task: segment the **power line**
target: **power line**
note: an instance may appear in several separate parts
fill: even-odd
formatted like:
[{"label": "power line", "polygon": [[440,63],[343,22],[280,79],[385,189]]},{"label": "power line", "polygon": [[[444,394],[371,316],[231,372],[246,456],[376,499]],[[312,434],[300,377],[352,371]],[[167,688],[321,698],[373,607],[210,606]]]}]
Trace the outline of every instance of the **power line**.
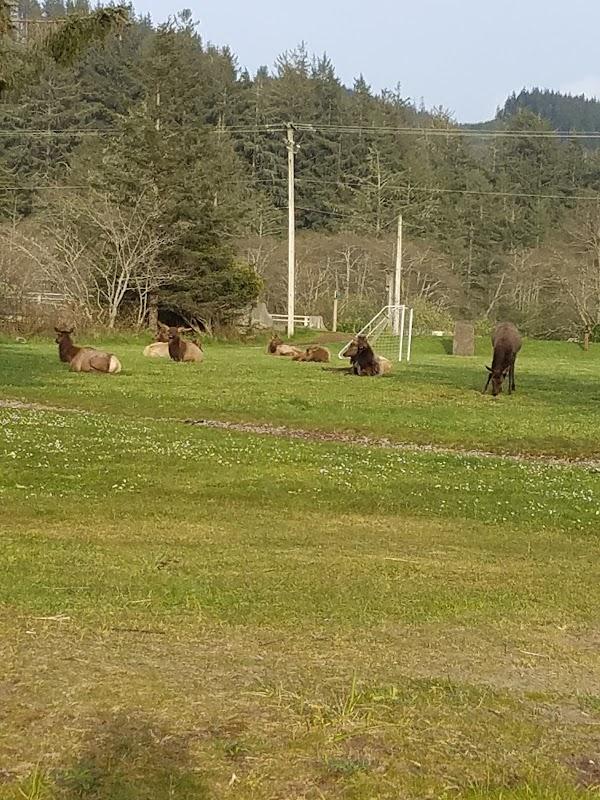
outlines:
[{"label": "power line", "polygon": [[[299,132],[305,133],[327,132],[354,135],[377,134],[391,134],[407,136],[477,138],[509,138],[596,140],[600,140],[600,131],[569,131],[551,130],[547,131],[503,130],[488,130],[461,128],[369,126],[338,125],[314,122],[316,123],[299,123],[295,126]],[[34,129],[0,129],[0,136],[89,136],[122,135],[125,131],[113,128],[99,129]],[[210,125],[193,127],[182,127],[171,130],[165,129],[166,133],[178,133],[194,131],[221,134],[256,134],[283,133],[287,127],[282,123],[264,124],[265,125],[219,127]]]},{"label": "power line", "polygon": [[88,185],[40,185],[33,186],[15,186],[8,185],[4,186],[0,185],[0,191],[44,191],[48,190],[52,191],[88,190],[93,191],[95,188]]},{"label": "power line", "polygon": [[[600,195],[579,195],[540,193],[512,192],[496,190],[458,189],[440,187],[415,186],[411,184],[399,184],[389,183],[382,187],[382,191],[394,190],[400,192],[442,193],[479,196],[528,198],[533,199],[578,200],[600,202]],[[345,183],[342,179],[338,180],[300,177],[295,179],[297,184],[309,184],[320,185],[325,184],[338,186],[342,189],[353,189],[352,183]],[[284,178],[254,179],[254,183],[272,184],[284,180]]]},{"label": "power line", "polygon": [[[472,196],[530,199],[543,199],[569,201],[600,202],[600,195],[578,195],[543,193],[534,193],[485,190],[457,189],[441,187],[416,186],[409,184],[388,184],[384,189],[408,193],[413,192],[437,194],[452,194]],[[103,191],[97,187],[86,185],[59,185],[39,184],[37,185],[0,185],[0,191],[64,191],[76,190]],[[339,181],[304,178],[296,178],[296,184],[322,184],[339,185],[342,189],[352,188]],[[246,188],[251,189],[253,184],[273,184],[278,183],[285,184],[288,180],[282,176],[278,178],[260,179],[250,180],[250,185]],[[218,187],[236,186],[240,185],[237,181],[233,182],[221,182]],[[319,211],[318,209],[302,208],[306,211]]]},{"label": "power line", "polygon": [[600,131],[568,131],[552,130],[544,131],[504,130],[460,128],[419,127],[369,126],[337,125],[322,123],[297,123],[298,132],[307,132],[322,131],[353,134],[386,133],[408,135],[418,135],[451,137],[514,138],[547,138],[554,139],[558,138],[581,139],[600,139]]},{"label": "power line", "polygon": [[115,135],[121,132],[116,129],[89,129],[87,130],[75,129],[0,129],[0,136],[10,137],[21,136],[59,137],[64,136],[92,136]]}]

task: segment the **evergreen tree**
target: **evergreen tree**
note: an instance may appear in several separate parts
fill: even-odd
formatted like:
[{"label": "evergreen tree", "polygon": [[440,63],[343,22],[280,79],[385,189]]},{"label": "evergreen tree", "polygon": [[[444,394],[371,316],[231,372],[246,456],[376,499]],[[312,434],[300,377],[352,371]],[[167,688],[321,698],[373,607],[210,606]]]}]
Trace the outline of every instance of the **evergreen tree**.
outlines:
[{"label": "evergreen tree", "polygon": [[255,298],[259,287],[256,276],[248,269],[236,263],[231,238],[239,228],[247,187],[243,179],[243,168],[236,158],[233,146],[226,133],[199,122],[206,99],[199,89],[207,79],[205,69],[208,59],[189,19],[186,15],[175,23],[161,27],[151,40],[142,60],[144,100],[125,122],[119,140],[99,154],[97,144],[82,152],[78,172],[101,191],[108,192],[116,203],[126,206],[143,202],[160,209],[158,225],[170,234],[171,242],[160,257],[174,279],[160,292],[159,302],[163,309],[174,312],[188,320],[203,318],[213,322],[225,322],[230,315]]}]

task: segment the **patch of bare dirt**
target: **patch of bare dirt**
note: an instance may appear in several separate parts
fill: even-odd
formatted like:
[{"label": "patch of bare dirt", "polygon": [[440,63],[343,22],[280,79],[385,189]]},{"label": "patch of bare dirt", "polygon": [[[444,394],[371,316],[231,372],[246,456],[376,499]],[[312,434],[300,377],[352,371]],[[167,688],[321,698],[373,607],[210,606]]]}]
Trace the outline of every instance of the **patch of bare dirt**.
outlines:
[{"label": "patch of bare dirt", "polygon": [[[600,471],[600,459],[573,459],[523,453],[517,454],[498,453],[479,449],[453,448],[432,444],[419,444],[394,441],[386,437],[379,437],[335,431],[324,431],[303,429],[265,423],[232,422],[212,419],[181,419],[154,417],[142,417],[145,421],[164,422],[176,422],[192,426],[250,434],[298,440],[319,443],[336,443],[422,454],[447,455],[468,458],[487,458],[516,463],[523,463]],[[46,411],[60,413],[94,414],[80,409],[68,408],[21,401],[0,399],[0,408],[20,410]]]},{"label": "patch of bare dirt", "polygon": [[590,756],[586,755],[574,756],[569,765],[575,774],[578,785],[583,788],[596,790],[600,790],[600,755]]},{"label": "patch of bare dirt", "polygon": [[592,459],[583,460],[525,454],[505,454],[477,449],[452,448],[430,444],[418,444],[393,441],[385,437],[373,437],[366,435],[338,432],[330,432],[293,428],[262,423],[241,423],[204,419],[187,419],[182,422],[188,425],[246,433],[322,443],[341,443],[357,446],[372,447],[409,452],[481,458],[490,458],[519,463],[528,463],[564,467],[575,467],[593,470],[600,470],[600,460]]}]

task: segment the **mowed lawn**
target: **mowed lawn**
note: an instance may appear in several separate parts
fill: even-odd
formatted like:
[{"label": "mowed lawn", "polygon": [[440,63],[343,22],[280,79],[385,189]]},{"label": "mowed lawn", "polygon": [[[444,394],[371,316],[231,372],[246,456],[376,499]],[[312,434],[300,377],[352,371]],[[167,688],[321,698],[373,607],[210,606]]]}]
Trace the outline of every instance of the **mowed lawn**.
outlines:
[{"label": "mowed lawn", "polygon": [[600,457],[600,352],[583,353],[575,345],[526,342],[517,372],[517,395],[495,399],[480,396],[488,345],[476,359],[457,360],[445,354],[447,343],[418,339],[413,364],[382,380],[361,380],[310,365],[268,358],[259,347],[212,345],[202,366],[144,360],[137,342],[112,342],[125,368],[117,377],[69,374],[49,344],[0,345],[0,399],[55,407],[0,407],[0,798],[120,800],[266,798],[596,798],[600,781],[600,471],[588,466],[396,450],[353,444],[292,439],[187,426],[185,418],[271,423],[308,430],[350,432],[408,442],[572,458]]},{"label": "mowed lawn", "polygon": [[[377,381],[356,380],[342,372],[348,361],[339,361],[335,355],[340,343],[329,346],[335,357],[327,368],[266,356],[264,346],[206,345],[206,360],[198,370],[176,363],[145,359],[141,354],[143,342],[113,341],[107,344],[122,360],[124,371],[116,381],[88,380],[67,372],[58,362],[53,340],[31,345],[1,344],[0,393],[4,396],[135,417],[204,418],[253,422],[269,422],[297,427],[383,436],[399,441],[485,449],[497,452],[550,454],[571,457],[600,457],[600,344],[586,352],[573,343],[526,341],[517,363],[517,395],[498,399],[481,395],[491,357],[489,339],[479,339],[475,358],[457,359],[447,354],[451,341],[427,338],[415,340],[413,363],[396,368],[393,375]],[[107,346],[106,340],[92,343]]]}]

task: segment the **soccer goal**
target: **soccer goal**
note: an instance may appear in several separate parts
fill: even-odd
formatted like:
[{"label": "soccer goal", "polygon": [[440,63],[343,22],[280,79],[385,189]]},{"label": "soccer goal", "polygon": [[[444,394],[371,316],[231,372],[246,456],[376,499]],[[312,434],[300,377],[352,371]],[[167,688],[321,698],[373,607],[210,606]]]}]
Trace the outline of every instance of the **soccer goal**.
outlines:
[{"label": "soccer goal", "polygon": [[[368,323],[359,331],[357,335],[365,335],[376,352],[392,361],[410,361],[411,357],[413,322],[413,308],[402,305],[387,305]],[[346,343],[337,356],[342,359],[342,354],[349,343]]]}]

